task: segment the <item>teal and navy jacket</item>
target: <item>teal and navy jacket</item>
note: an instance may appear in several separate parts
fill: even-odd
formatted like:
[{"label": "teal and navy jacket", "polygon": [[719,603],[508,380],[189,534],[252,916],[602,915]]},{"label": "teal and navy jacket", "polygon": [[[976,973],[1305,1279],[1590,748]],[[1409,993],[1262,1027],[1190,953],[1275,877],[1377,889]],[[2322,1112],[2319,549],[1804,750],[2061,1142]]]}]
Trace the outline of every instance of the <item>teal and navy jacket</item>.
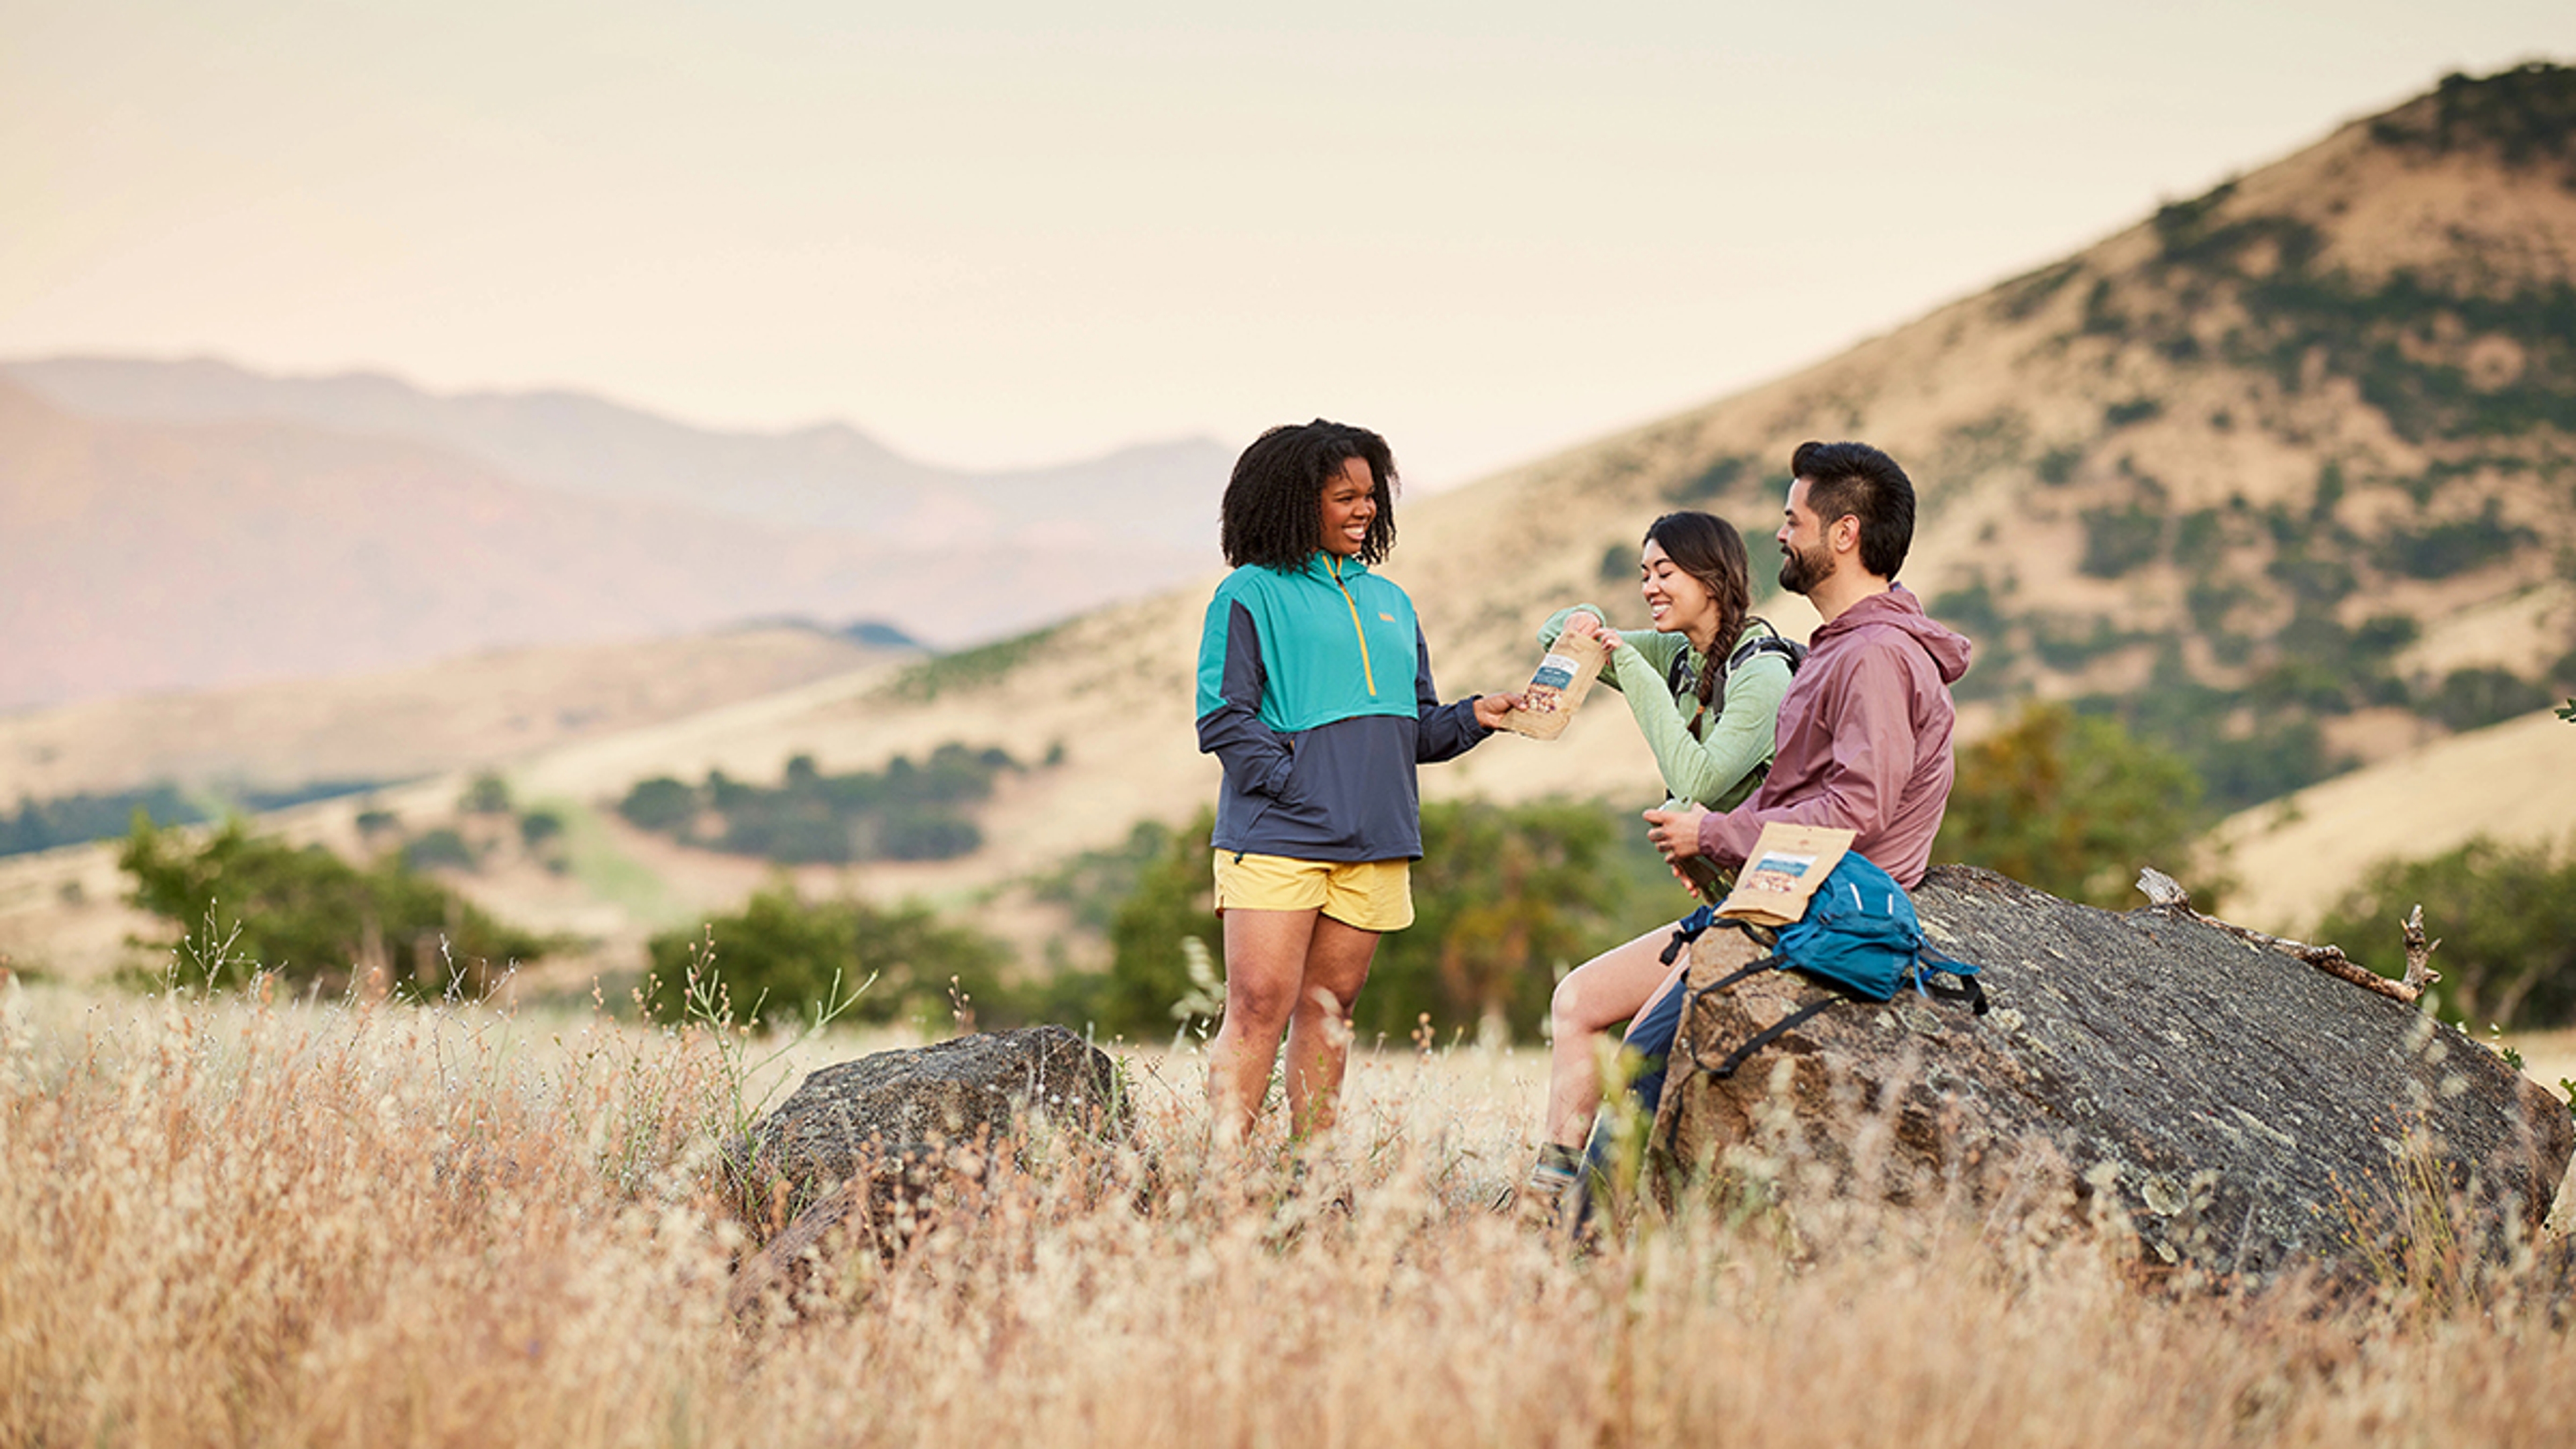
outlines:
[{"label": "teal and navy jacket", "polygon": [[1434,687],[1426,645],[1407,594],[1356,560],[1319,552],[1295,569],[1244,565],[1221,582],[1206,614],[1197,671],[1197,727],[1200,749],[1217,755],[1225,768],[1212,843],[1216,849],[1328,861],[1367,861],[1421,857],[1417,764],[1455,758],[1490,733],[1474,720],[1472,699],[1441,705]]}]

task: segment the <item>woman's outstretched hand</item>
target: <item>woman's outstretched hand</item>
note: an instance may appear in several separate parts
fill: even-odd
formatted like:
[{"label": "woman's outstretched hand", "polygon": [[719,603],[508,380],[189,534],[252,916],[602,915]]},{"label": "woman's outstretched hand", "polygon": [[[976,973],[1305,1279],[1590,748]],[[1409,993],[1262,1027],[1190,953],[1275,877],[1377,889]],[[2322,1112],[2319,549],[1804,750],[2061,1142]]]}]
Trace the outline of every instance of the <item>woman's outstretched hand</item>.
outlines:
[{"label": "woman's outstretched hand", "polygon": [[1667,863],[1673,865],[1701,854],[1699,823],[1711,813],[1702,807],[1694,805],[1678,810],[1649,810],[1642,813],[1649,826],[1648,836]]},{"label": "woman's outstretched hand", "polygon": [[1578,610],[1567,618],[1561,637],[1590,637],[1595,639],[1608,651],[1614,652],[1625,645],[1620,631],[1610,628],[1589,610]]},{"label": "woman's outstretched hand", "polygon": [[1526,696],[1519,694],[1489,694],[1477,696],[1473,704],[1473,711],[1478,724],[1489,731],[1500,728],[1506,715],[1524,705]]}]

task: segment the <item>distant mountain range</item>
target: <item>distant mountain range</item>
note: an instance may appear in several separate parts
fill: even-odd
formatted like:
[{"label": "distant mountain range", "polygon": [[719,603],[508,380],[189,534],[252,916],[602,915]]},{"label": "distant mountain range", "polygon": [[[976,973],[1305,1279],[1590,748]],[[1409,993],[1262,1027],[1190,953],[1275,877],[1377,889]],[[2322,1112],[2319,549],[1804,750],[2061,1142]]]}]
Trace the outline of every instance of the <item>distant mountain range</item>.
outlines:
[{"label": "distant mountain range", "polygon": [[[659,636],[765,617],[878,618],[930,643],[968,642],[1151,590],[1215,565],[1213,514],[1232,454],[1203,438],[1148,445],[1056,468],[974,474],[916,463],[839,424],[773,434],[705,431],[577,393],[434,395],[387,376],[272,378],[218,361],[58,358],[0,364],[0,592],[13,625],[0,675],[0,708],[396,667],[470,649]],[[966,553],[1009,561],[1005,573],[958,567]]]}]

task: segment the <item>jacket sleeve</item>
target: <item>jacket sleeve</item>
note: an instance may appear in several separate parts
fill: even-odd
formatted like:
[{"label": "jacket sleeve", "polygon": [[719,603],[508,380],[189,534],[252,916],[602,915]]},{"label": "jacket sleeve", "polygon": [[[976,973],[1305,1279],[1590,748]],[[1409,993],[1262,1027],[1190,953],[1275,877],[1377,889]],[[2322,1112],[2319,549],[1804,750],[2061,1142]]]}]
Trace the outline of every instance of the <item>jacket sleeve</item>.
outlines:
[{"label": "jacket sleeve", "polygon": [[1448,760],[1464,753],[1492,733],[1476,721],[1473,708],[1477,695],[1447,704],[1440,703],[1434,685],[1427,643],[1417,625],[1417,703],[1419,722],[1417,737],[1417,761],[1424,764]]},{"label": "jacket sleeve", "polygon": [[1211,604],[1203,630],[1199,667],[1199,703],[1202,711],[1196,723],[1200,751],[1217,755],[1228,777],[1250,792],[1274,797],[1283,788],[1294,764],[1289,742],[1262,722],[1259,712],[1267,680],[1257,629],[1249,611],[1238,602],[1221,596]]},{"label": "jacket sleeve", "polygon": [[1776,653],[1761,652],[1727,677],[1723,709],[1700,738],[1687,729],[1688,713],[1697,706],[1672,696],[1642,657],[1631,658],[1635,651],[1622,651],[1617,662],[1622,671],[1634,668],[1641,677],[1630,682],[1627,699],[1640,730],[1654,754],[1667,787],[1675,798],[1722,809],[1750,794],[1756,770],[1773,756],[1778,708],[1791,679],[1787,661]]},{"label": "jacket sleeve", "polygon": [[[1658,671],[1670,667],[1669,637],[1653,630],[1631,631],[1617,631],[1628,648],[1613,659],[1643,652]],[[1607,612],[1595,604],[1579,603],[1556,611],[1542,625],[1538,632],[1538,643],[1542,649],[1552,649],[1563,631],[1567,621],[1574,612],[1588,612],[1607,623]],[[1597,682],[1614,690],[1626,692],[1629,683],[1616,667],[1604,669]]]},{"label": "jacket sleeve", "polygon": [[1818,706],[1832,722],[1831,753],[1818,791],[1793,802],[1756,809],[1749,805],[1703,817],[1700,826],[1701,851],[1723,866],[1738,865],[1747,857],[1763,826],[1773,821],[1854,829],[1862,842],[1882,834],[1894,815],[1914,763],[1915,743],[1908,684],[1901,661],[1888,650],[1874,648],[1853,661],[1847,674],[1825,682],[1828,692]]}]

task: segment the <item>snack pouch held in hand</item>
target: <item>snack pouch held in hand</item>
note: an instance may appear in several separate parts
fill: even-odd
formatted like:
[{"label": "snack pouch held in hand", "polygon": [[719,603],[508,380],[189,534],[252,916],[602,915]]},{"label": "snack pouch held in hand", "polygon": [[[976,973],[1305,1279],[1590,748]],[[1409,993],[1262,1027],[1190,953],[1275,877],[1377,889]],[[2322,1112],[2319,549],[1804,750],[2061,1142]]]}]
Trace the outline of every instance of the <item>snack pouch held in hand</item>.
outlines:
[{"label": "snack pouch held in hand", "polygon": [[1598,679],[1607,657],[1607,649],[1596,636],[1569,634],[1559,637],[1536,670],[1524,694],[1525,703],[1506,714],[1499,727],[1534,739],[1551,740],[1559,737]]},{"label": "snack pouch held in hand", "polygon": [[1857,835],[1853,829],[1772,822],[1763,827],[1736,880],[1734,889],[1716,909],[1716,915],[1774,927],[1785,927],[1802,919],[1816,890],[1848,852]]}]

